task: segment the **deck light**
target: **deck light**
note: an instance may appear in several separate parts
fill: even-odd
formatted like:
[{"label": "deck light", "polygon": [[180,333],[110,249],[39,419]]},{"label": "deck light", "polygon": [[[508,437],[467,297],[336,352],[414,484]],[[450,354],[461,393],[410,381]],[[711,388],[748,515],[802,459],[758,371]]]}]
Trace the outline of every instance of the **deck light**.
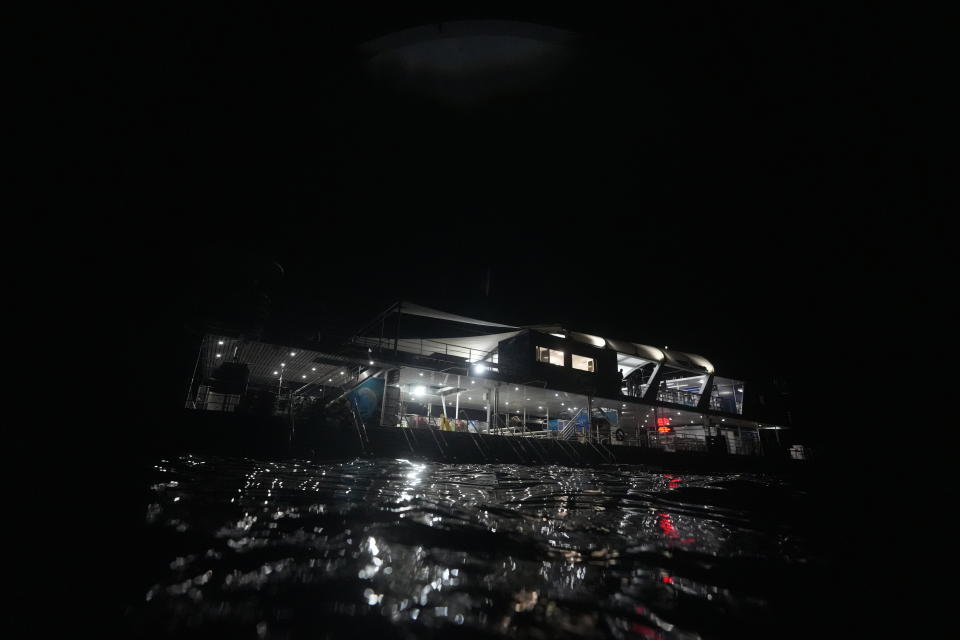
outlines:
[{"label": "deck light", "polygon": [[303,378],[306,378],[306,375],[304,374],[303,373],[301,377]]},{"label": "deck light", "polygon": [[481,373],[485,372],[486,369],[485,365],[481,364],[477,364],[474,368],[477,373]]},{"label": "deck light", "polygon": [[515,387],[515,391],[519,390],[519,388],[517,387]]},{"label": "deck light", "polygon": [[217,358],[221,358],[222,356],[223,355],[218,353],[215,357]]},{"label": "deck light", "polygon": [[224,345],[224,341],[223,340],[219,340],[218,343],[218,345]]},{"label": "deck light", "polygon": [[538,409],[541,410],[544,408],[542,406],[538,406]]},{"label": "deck light", "polygon": [[506,405],[509,405],[509,402],[505,402]]},{"label": "deck light", "polygon": [[416,396],[422,395],[425,391],[425,387],[423,386],[416,386],[413,393]]},{"label": "deck light", "polygon": [[285,367],[285,363],[281,363],[280,365],[281,367]]},{"label": "deck light", "polygon": [[332,378],[330,378],[329,377],[328,382],[332,382]]},{"label": "deck light", "polygon": [[421,372],[418,374],[421,376],[425,375]]},{"label": "deck light", "polygon": [[290,352],[290,356],[292,357],[296,356],[296,353],[294,352]]},{"label": "deck light", "polygon": [[279,371],[274,371],[274,375],[279,375]]},{"label": "deck light", "polygon": [[475,384],[475,381],[471,381],[471,384]]},{"label": "deck light", "polygon": [[374,361],[372,360],[370,361],[369,362],[370,365],[374,365]]},{"label": "deck light", "polygon": [[340,375],[344,375],[344,372],[342,371],[341,370]]},{"label": "deck light", "polygon": [[472,400],[472,397],[468,397],[468,400]]},{"label": "deck light", "polygon": [[555,393],[555,397],[559,397],[559,394],[557,393]]},{"label": "deck light", "polygon": [[316,371],[316,367],[312,367],[311,370],[312,371]]}]

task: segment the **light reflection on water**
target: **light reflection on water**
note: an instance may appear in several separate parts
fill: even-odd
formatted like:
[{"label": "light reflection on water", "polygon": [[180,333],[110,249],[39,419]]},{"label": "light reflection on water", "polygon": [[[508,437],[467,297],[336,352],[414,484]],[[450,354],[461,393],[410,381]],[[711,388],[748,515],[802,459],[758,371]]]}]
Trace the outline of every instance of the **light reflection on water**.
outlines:
[{"label": "light reflection on water", "polygon": [[633,467],[590,469],[504,465],[457,465],[391,460],[358,460],[337,465],[187,457],[158,462],[145,516],[164,566],[129,619],[142,634],[279,638],[384,636],[421,637],[460,632],[478,636],[660,638],[741,637],[777,634],[777,594],[812,557],[791,510],[802,503],[804,493],[775,479],[745,474],[703,475],[672,474]]}]

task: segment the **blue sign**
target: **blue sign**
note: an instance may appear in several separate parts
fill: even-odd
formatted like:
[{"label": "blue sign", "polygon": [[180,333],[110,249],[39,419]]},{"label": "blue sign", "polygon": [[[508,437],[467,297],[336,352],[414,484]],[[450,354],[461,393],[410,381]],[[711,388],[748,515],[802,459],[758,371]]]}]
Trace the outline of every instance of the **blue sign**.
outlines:
[{"label": "blue sign", "polygon": [[379,422],[380,408],[383,396],[384,386],[384,380],[381,378],[369,378],[348,393],[346,397],[348,402],[358,410],[361,419],[364,423]]}]

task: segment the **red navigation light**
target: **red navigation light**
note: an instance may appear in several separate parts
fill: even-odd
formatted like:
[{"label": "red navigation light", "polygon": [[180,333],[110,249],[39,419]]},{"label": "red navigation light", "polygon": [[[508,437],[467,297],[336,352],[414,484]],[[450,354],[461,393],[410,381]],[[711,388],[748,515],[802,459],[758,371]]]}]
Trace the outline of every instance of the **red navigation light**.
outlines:
[{"label": "red navigation light", "polygon": [[660,427],[666,427],[670,425],[670,420],[672,420],[668,417],[659,417],[655,420],[657,421],[657,426]]}]

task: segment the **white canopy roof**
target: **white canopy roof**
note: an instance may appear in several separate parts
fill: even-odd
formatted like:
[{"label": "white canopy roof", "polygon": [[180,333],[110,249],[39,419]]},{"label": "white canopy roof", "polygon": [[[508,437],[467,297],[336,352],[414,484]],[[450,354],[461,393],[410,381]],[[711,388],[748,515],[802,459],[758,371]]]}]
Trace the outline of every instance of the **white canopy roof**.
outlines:
[{"label": "white canopy roof", "polygon": [[405,314],[426,317],[455,322],[479,326],[498,327],[513,329],[519,329],[518,327],[485,321],[471,318],[429,308],[405,301],[400,303],[400,313]]},{"label": "white canopy roof", "polygon": [[[551,333],[564,331],[559,325],[532,325],[528,327],[518,327],[475,319],[430,308],[404,301],[400,305],[400,313],[432,318],[477,326],[513,329],[514,331],[479,336],[446,338],[437,338],[435,342],[453,345],[474,352],[488,352],[493,350],[500,341],[515,336],[525,328]],[[565,331],[570,339],[601,348],[609,348],[618,352],[692,371],[714,372],[714,367],[707,359],[700,355],[665,349],[660,349],[652,346],[624,341],[607,339],[594,335],[571,331]]]}]

